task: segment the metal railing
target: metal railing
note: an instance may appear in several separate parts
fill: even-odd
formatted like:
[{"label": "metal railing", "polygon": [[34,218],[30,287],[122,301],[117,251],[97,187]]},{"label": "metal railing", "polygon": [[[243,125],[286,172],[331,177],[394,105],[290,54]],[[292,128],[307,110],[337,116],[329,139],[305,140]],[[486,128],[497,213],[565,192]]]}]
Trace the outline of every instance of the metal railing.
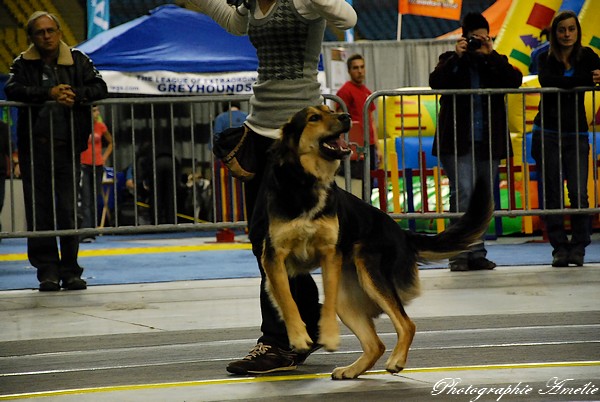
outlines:
[{"label": "metal railing", "polygon": [[[70,235],[89,236],[101,234],[128,234],[156,232],[211,231],[227,228],[246,228],[242,183],[231,177],[228,172],[212,154],[213,121],[221,111],[221,103],[241,102],[248,111],[248,95],[222,96],[157,97],[107,99],[95,103],[102,111],[102,117],[112,135],[113,152],[105,163],[106,167],[101,187],[96,186],[96,171],[93,170],[93,198],[98,201],[94,206],[93,216],[98,218],[98,226],[93,228],[60,228],[56,218],[62,205],[57,205],[56,183],[52,182],[52,200],[53,229],[41,230],[37,224],[34,212],[29,231],[25,226],[21,180],[11,172],[6,185],[5,219],[0,238]],[[41,107],[17,102],[0,102],[0,108],[20,108],[26,110]],[[343,111],[347,109],[339,97],[325,94],[326,101],[339,104]],[[51,171],[55,169],[55,157],[50,144]],[[40,140],[30,131],[28,141],[31,145]],[[171,155],[165,167],[164,159],[160,165],[156,160],[163,155]],[[167,187],[158,185],[164,180],[165,170],[170,177]],[[81,209],[73,211],[75,221],[81,221]],[[79,181],[73,180],[74,195],[79,194]],[[164,203],[164,192],[172,194],[171,198]],[[75,154],[76,143],[71,139],[70,147]],[[35,153],[30,149],[33,156],[30,165],[33,172]],[[92,155],[95,155],[95,143],[91,141]],[[74,120],[72,115],[67,125],[74,126]],[[126,188],[128,175],[133,186]],[[50,112],[50,121],[59,120]],[[37,207],[33,191],[33,210]],[[51,128],[48,138],[54,138]]]},{"label": "metal railing", "polygon": [[[38,230],[33,222],[33,230],[23,229],[18,177],[8,177],[5,209],[9,210],[0,238],[69,235],[126,234],[156,232],[212,231],[224,228],[245,228],[242,185],[230,177],[211,152],[213,132],[212,121],[221,110],[219,106],[222,102],[241,101],[247,107],[248,95],[228,96],[153,97],[108,99],[97,103],[102,109],[104,120],[113,136],[113,152],[106,164],[113,168],[114,177],[106,176],[101,188],[94,187],[94,199],[101,199],[94,208],[94,216],[105,218],[97,228],[60,229],[55,219],[60,205],[53,204],[54,226],[52,230]],[[520,160],[507,154],[503,159],[500,172],[509,199],[507,205],[496,205],[495,217],[511,217],[553,214],[599,214],[598,156],[600,147],[596,134],[591,137],[591,160],[589,193],[590,207],[547,209],[533,203],[533,189],[529,183],[538,181],[530,173],[543,174],[527,157],[531,146],[526,140],[531,127],[531,119],[540,96],[548,93],[563,94],[586,91],[595,95],[591,97],[591,109],[596,112],[598,91],[594,88],[577,89],[572,91],[543,88],[522,88],[518,89],[454,90],[436,90],[414,89],[375,92],[368,98],[364,108],[364,117],[368,120],[368,109],[372,103],[378,102],[379,131],[382,139],[383,161],[380,169],[371,172],[369,147],[361,147],[365,160],[363,192],[367,197],[379,193],[379,206],[376,197],[366,200],[387,211],[396,219],[424,219],[451,218],[461,214],[446,207],[444,194],[448,189],[441,163],[437,159],[433,165],[429,159],[432,138],[435,133],[440,97],[471,96],[471,106],[476,99],[504,96],[507,124],[512,134],[512,147],[523,151]],[[155,190],[162,174],[157,167],[156,157],[163,153],[173,155],[163,167],[170,173],[169,190],[171,195],[167,222],[160,221],[159,213],[165,212],[159,207],[161,192]],[[410,206],[418,190],[432,195],[433,203],[426,199],[420,207]],[[143,171],[140,149],[147,146],[150,170]],[[347,188],[351,188],[350,162],[346,160],[343,182]],[[0,102],[0,107],[39,107],[15,102]],[[129,165],[134,186],[127,190],[124,183]],[[346,110],[340,98],[326,95],[327,101],[339,104]],[[371,178],[379,178],[378,189],[372,193]],[[224,214],[223,209],[240,209],[238,214]],[[196,186],[198,180],[208,180],[208,187]],[[590,126],[590,132],[598,132],[595,119]],[[368,144],[369,132],[365,124],[364,141]],[[484,112],[489,120],[493,111],[489,107]],[[517,192],[521,200],[520,206],[516,204]],[[124,197],[129,197],[129,204],[124,204]],[[431,190],[425,181],[433,182]],[[207,216],[200,216],[201,211],[208,212]],[[498,178],[490,176],[490,183]],[[463,117],[454,115],[454,121]]]},{"label": "metal railing", "polygon": [[[552,88],[486,89],[452,90],[409,89],[381,91],[374,92],[367,100],[363,109],[363,119],[367,118],[370,105],[377,102],[380,119],[379,131],[383,145],[383,165],[379,171],[379,178],[385,182],[379,186],[381,205],[394,219],[449,218],[460,216],[458,212],[449,211],[441,202],[442,187],[447,187],[443,182],[443,167],[438,158],[432,163],[429,159],[433,146],[426,141],[438,134],[437,118],[440,111],[440,96],[451,97],[454,106],[458,97],[469,95],[472,109],[475,97],[486,97],[486,105],[491,105],[491,97],[500,95],[505,97],[506,126],[511,130],[506,142],[511,142],[515,155],[505,154],[500,165],[501,179],[506,182],[509,200],[507,206],[496,205],[494,217],[536,216],[558,214],[596,214],[600,212],[598,171],[600,167],[599,157],[600,151],[600,127],[597,114],[600,103],[600,90],[596,87],[567,90]],[[570,94],[587,92],[586,105],[588,112],[590,147],[589,208],[568,208],[564,201],[560,209],[547,209],[531,204],[530,182],[539,182],[539,176],[545,173],[542,167],[536,166],[530,155],[531,149],[529,134],[540,98],[552,93],[560,97]],[[398,203],[398,191],[394,192],[399,173],[406,178],[406,172],[410,172],[409,176],[423,178],[435,176],[435,205],[428,205],[425,201],[418,210],[405,204],[415,194],[407,194],[412,185],[404,185],[400,191],[403,203]],[[368,169],[371,156],[367,147],[365,151],[365,178],[378,177]],[[523,201],[521,206],[515,206],[516,183],[519,183]],[[407,164],[408,152],[418,152],[417,164]],[[454,136],[459,135],[456,122],[465,117],[457,115],[454,107]],[[363,183],[363,194],[370,194],[371,187],[370,179]],[[401,153],[390,149],[389,139],[396,139],[396,148],[401,148]],[[485,118],[489,121],[493,112],[491,108],[485,108]],[[562,152],[556,156],[558,164],[563,167]],[[417,144],[407,148],[408,139],[415,139]],[[364,127],[363,140],[368,141],[368,128]],[[545,194],[542,188],[539,201],[543,206]],[[426,123],[433,124],[434,129],[426,132]],[[577,111],[579,97],[575,97],[574,107]],[[546,130],[542,123],[542,139]],[[497,179],[490,176],[489,180],[493,183]],[[385,206],[395,204],[392,209]],[[543,121],[544,112],[543,107],[541,111]],[[440,154],[439,143],[436,152]],[[515,175],[521,176],[517,182]],[[492,135],[489,131],[483,135]],[[531,178],[532,171],[536,177]],[[491,147],[486,152],[492,152]]]}]

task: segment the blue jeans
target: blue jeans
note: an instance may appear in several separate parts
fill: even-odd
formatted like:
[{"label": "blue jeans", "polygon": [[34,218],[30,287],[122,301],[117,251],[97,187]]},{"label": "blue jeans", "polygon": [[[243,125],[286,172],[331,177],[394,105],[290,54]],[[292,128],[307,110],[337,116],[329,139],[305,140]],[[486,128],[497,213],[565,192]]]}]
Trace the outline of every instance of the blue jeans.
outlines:
[{"label": "blue jeans", "polygon": [[[534,131],[532,138],[532,155],[536,162],[536,168],[538,176],[543,184],[539,196],[540,207],[547,209],[560,209],[564,207],[563,196],[563,181],[566,180],[568,193],[572,208],[589,208],[587,187],[588,175],[588,157],[590,149],[588,137],[583,135],[563,135],[560,139],[560,148],[558,135],[546,133],[542,138],[540,131]],[[572,251],[585,254],[585,247],[591,243],[591,220],[589,215],[572,214],[571,219],[572,240],[568,240],[564,225],[564,215],[548,215],[543,217],[549,240],[555,252],[559,250]],[[561,155],[563,160],[558,160]]]},{"label": "blue jeans", "polygon": [[[492,189],[491,185],[496,179],[498,170],[499,160],[495,159],[489,160],[473,160],[473,152],[467,154],[455,157],[454,155],[440,155],[439,158],[443,168],[449,180],[450,190],[450,212],[465,212],[468,207],[473,191],[475,183],[477,178],[483,178],[488,185],[486,190],[490,192],[490,198]],[[481,236],[481,241],[472,245],[469,251],[460,254],[452,258],[451,261],[474,259],[487,256],[487,251],[484,243],[485,233]]]}]

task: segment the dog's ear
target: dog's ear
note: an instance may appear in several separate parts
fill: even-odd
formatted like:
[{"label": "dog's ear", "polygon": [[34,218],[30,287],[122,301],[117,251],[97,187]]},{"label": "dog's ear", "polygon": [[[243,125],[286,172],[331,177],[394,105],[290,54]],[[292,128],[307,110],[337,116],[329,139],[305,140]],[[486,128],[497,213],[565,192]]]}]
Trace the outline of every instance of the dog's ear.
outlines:
[{"label": "dog's ear", "polygon": [[298,144],[301,136],[306,126],[308,113],[309,108],[305,108],[295,114],[282,128],[282,140],[287,141],[291,141],[292,144]]},{"label": "dog's ear", "polygon": [[281,139],[275,143],[272,149],[273,155],[275,158],[281,162],[294,162],[297,158],[299,141],[306,124],[307,108],[297,113],[285,124],[281,128]]}]

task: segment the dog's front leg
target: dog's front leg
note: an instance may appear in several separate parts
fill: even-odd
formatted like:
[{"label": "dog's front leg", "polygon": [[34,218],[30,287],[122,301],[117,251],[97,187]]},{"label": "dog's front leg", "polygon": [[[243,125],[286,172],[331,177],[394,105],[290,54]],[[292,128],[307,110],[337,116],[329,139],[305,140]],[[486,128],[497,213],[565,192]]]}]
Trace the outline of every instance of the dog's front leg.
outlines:
[{"label": "dog's front leg", "polygon": [[288,252],[278,250],[273,252],[267,257],[263,256],[263,267],[269,282],[269,291],[272,299],[276,304],[281,314],[286,327],[291,348],[298,352],[307,352],[310,348],[313,342],[307,332],[305,323],[302,320],[297,306],[291,294],[285,262]]},{"label": "dog's front leg", "polygon": [[334,351],[338,349],[339,345],[339,326],[337,321],[336,312],[337,299],[341,273],[342,269],[342,258],[340,253],[336,252],[336,246],[329,246],[321,251],[323,256],[321,260],[324,294],[324,302],[321,311],[321,315],[319,323],[319,338],[318,343],[324,346],[327,351]]}]

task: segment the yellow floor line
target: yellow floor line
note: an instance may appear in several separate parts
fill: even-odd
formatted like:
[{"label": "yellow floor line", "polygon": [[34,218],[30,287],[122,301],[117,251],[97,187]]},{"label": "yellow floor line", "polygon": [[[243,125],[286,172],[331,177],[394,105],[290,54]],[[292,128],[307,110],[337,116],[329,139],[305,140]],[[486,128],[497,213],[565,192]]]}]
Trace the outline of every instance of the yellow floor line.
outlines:
[{"label": "yellow floor line", "polygon": [[[245,377],[236,377],[220,379],[163,383],[126,385],[62,390],[4,395],[0,395],[0,400],[14,400],[31,398],[107,392],[144,390],[197,386],[222,385],[269,382],[294,381],[305,380],[326,379],[330,378],[331,373],[318,373],[314,374],[296,374],[273,376]],[[600,366],[600,361],[578,361],[576,362],[521,363],[515,364],[481,365],[438,367],[416,368],[408,368],[402,371],[401,374],[424,373],[431,373],[451,371],[480,371],[518,369],[536,369],[566,367],[585,367]],[[386,370],[366,372],[363,376],[370,375],[390,375]]]},{"label": "yellow floor line", "polygon": [[[140,254],[169,253],[197,252],[202,251],[244,250],[251,250],[251,243],[215,243],[213,244],[192,245],[178,246],[166,246],[144,247],[122,248],[101,249],[89,250],[79,250],[79,257],[98,257],[119,255]],[[27,260],[27,253],[14,253],[10,254],[0,255],[0,261],[23,261]]]}]

